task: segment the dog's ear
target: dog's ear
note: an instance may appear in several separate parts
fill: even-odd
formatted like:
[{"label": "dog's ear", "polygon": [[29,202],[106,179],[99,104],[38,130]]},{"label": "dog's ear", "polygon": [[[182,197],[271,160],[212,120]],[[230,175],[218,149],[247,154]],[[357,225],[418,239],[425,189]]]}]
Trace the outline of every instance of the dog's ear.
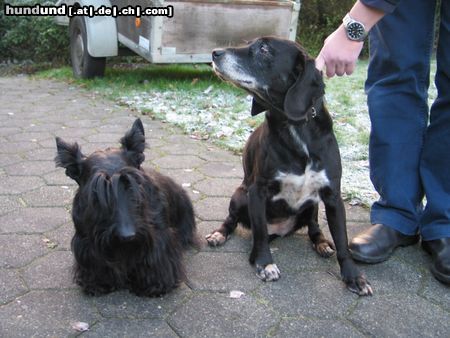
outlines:
[{"label": "dog's ear", "polygon": [[284,102],[284,111],[289,119],[296,121],[300,121],[306,118],[307,111],[313,103],[313,99],[316,99],[324,95],[324,86],[322,74],[316,69],[314,59],[306,60],[304,65],[302,74],[297,79],[295,83],[288,89]]},{"label": "dog's ear", "polygon": [[60,138],[56,137],[57,154],[55,158],[55,162],[57,167],[62,167],[66,169],[65,171],[66,175],[74,180],[78,183],[82,173],[82,171],[84,156],[81,152],[80,147],[77,143],[68,143],[64,141]]},{"label": "dog's ear", "polygon": [[145,141],[145,134],[143,125],[141,119],[136,119],[131,128],[120,141],[123,150],[126,151],[127,155],[131,160],[136,167],[139,167],[145,159],[144,151],[146,146]]},{"label": "dog's ear", "polygon": [[251,115],[253,116],[258,115],[258,114],[267,110],[268,109],[261,104],[254,98],[253,98],[252,102]]}]

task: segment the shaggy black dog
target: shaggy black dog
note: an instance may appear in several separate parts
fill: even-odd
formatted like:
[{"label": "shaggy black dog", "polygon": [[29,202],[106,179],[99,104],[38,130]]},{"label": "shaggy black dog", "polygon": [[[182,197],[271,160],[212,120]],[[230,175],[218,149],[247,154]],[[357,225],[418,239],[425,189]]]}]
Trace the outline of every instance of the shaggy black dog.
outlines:
[{"label": "shaggy black dog", "polygon": [[184,278],[182,259],[183,249],[190,245],[197,245],[193,208],[190,199],[184,190],[171,179],[153,170],[144,170],[140,167],[144,160],[145,139],[143,126],[141,120],[137,118],[132,127],[120,141],[122,147],[96,151],[87,157],[83,155],[77,143],[69,144],[56,137],[57,150],[56,165],[66,169],[66,175],[75,180],[79,187],[73,202],[72,216],[75,228],[75,234],[72,240],[72,250],[75,256],[74,279],[87,294],[97,295],[107,293],[117,289],[128,289],[137,295],[148,296],[155,296],[166,293],[176,287]]}]

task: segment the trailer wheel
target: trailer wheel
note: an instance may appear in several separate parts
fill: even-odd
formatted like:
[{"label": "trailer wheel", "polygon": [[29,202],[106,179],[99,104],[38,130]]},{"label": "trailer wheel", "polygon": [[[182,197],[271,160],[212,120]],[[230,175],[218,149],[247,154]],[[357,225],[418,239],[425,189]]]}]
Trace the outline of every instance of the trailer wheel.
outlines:
[{"label": "trailer wheel", "polygon": [[106,58],[104,57],[93,57],[88,53],[87,46],[87,38],[86,27],[84,19],[82,16],[77,16],[70,20],[70,52],[72,68],[74,77],[86,79],[97,77],[104,77]]}]

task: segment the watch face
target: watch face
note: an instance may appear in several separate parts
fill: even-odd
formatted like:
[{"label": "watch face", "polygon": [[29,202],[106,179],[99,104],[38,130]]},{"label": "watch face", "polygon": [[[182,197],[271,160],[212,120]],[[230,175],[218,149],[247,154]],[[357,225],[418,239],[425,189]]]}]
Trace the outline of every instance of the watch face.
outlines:
[{"label": "watch face", "polygon": [[359,40],[363,38],[364,37],[365,31],[364,26],[357,22],[353,22],[347,26],[347,31],[348,37],[352,40]]}]

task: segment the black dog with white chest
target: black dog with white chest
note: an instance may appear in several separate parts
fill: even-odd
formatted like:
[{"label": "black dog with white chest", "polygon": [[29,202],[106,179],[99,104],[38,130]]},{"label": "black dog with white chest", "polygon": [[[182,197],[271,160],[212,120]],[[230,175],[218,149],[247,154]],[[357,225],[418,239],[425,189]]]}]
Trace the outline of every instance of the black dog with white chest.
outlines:
[{"label": "black dog with white chest", "polygon": [[155,296],[166,293],[176,287],[185,278],[182,258],[183,250],[190,245],[196,245],[196,234],[193,208],[190,199],[184,190],[171,179],[153,170],[144,170],[140,167],[145,158],[144,154],[145,144],[144,128],[141,120],[137,119],[131,128],[120,141],[122,147],[96,151],[87,157],[83,155],[77,143],[69,144],[56,137],[57,150],[56,165],[66,169],[66,175],[75,180],[79,186],[73,202],[72,216],[75,228],[75,234],[72,240],[72,249],[75,258],[74,279],[87,294],[96,295],[107,293],[119,289],[128,289],[137,295],[148,296]]},{"label": "black dog with white chest", "polygon": [[[332,128],[332,121],[323,101],[324,85],[321,73],[315,67],[315,63],[297,43],[273,37],[264,37],[255,40],[244,47],[213,50],[213,68],[218,76],[249,92],[253,97],[252,116],[266,111],[265,121],[252,134],[248,140],[243,155],[244,179],[232,197],[229,208],[229,215],[220,227],[207,236],[208,243],[213,246],[223,244],[239,223],[252,229],[253,245],[249,261],[256,265],[257,275],[266,282],[280,279],[280,271],[273,261],[269,246],[269,238],[290,234],[304,226],[308,226],[308,234],[316,251],[322,256],[329,257],[337,250],[337,258],[340,265],[342,278],[350,290],[361,295],[372,295],[372,288],[353,261],[348,250],[345,211],[340,189],[341,167],[339,150]],[[318,225],[318,204],[320,200],[324,202],[328,222],[335,246],[324,237]]]}]

